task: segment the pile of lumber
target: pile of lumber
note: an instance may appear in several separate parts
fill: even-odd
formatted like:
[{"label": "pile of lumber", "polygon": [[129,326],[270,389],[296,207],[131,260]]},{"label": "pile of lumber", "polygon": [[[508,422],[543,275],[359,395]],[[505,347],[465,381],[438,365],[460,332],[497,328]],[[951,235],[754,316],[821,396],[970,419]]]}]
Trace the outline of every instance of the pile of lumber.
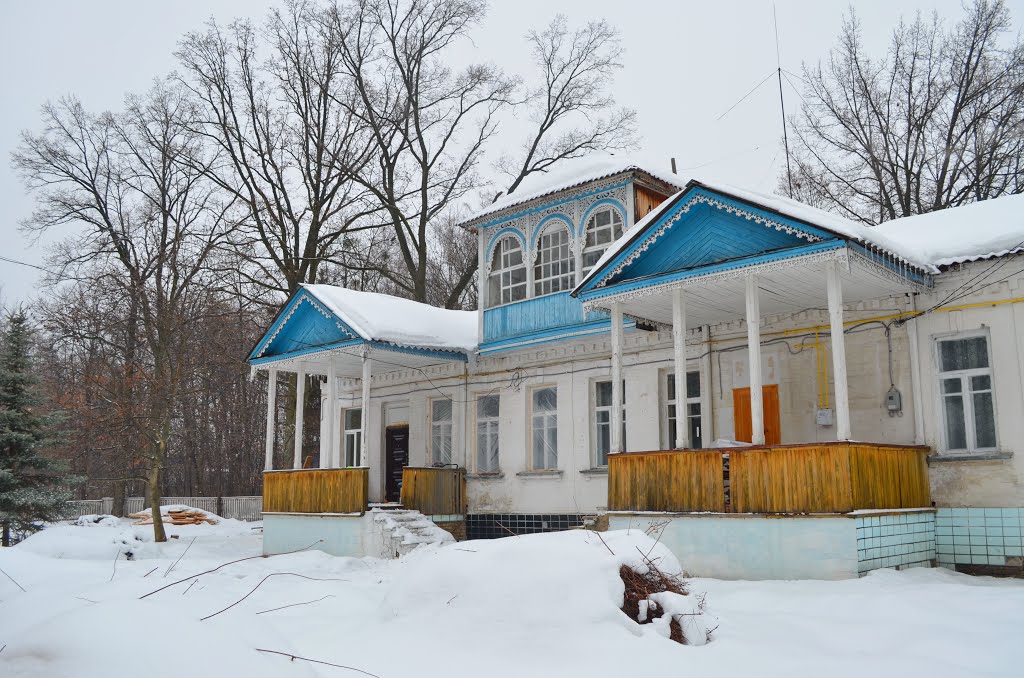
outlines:
[{"label": "pile of lumber", "polygon": [[[217,521],[202,511],[191,509],[171,509],[162,514],[162,522],[166,524],[177,525],[186,525],[217,524]],[[152,525],[153,522],[151,510],[146,510],[141,512],[131,514],[127,517],[137,519],[134,525]]]}]

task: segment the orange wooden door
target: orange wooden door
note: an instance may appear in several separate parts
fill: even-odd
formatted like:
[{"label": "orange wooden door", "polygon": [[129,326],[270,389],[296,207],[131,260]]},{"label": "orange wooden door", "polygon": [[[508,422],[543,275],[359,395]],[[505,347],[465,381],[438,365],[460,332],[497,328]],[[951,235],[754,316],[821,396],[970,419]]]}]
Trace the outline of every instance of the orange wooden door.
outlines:
[{"label": "orange wooden door", "polygon": [[[762,398],[764,418],[765,438],[765,443],[769,445],[776,445],[781,443],[781,434],[778,389],[778,384],[771,384],[762,386]],[[753,438],[752,433],[750,387],[733,389],[734,421],[734,432],[735,440],[745,442],[751,442]]]}]

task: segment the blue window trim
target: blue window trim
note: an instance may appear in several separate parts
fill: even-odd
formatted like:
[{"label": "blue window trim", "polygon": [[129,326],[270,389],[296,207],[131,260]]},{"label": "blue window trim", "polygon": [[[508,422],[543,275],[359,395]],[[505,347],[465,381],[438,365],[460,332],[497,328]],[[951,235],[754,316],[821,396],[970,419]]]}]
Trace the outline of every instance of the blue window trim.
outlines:
[{"label": "blue window trim", "polygon": [[760,264],[794,258],[825,251],[844,249],[847,245],[846,241],[836,238],[821,242],[788,248],[769,253],[749,256],[711,265],[661,274],[615,284],[581,293],[577,296],[584,301],[598,300],[610,296],[635,290],[693,278],[697,278],[724,271],[746,268]]},{"label": "blue window trim", "polygon": [[541,220],[534,229],[530,240],[531,246],[531,251],[536,250],[537,242],[544,229],[551,221],[555,220],[562,221],[567,229],[571,240],[574,236],[574,227],[571,219],[566,215],[562,213],[556,213],[548,216]]},{"label": "blue window trim", "polygon": [[627,230],[631,227],[626,218],[626,209],[624,205],[617,200],[610,198],[605,198],[595,202],[594,204],[590,206],[581,219],[578,230],[577,237],[583,237],[585,232],[586,223],[594,211],[605,205],[610,205],[619,211],[623,221],[623,232]]},{"label": "blue window trim", "polygon": [[510,234],[516,237],[519,241],[523,249],[524,259],[524,264],[526,261],[527,247],[524,235],[519,229],[512,227],[506,227],[501,229],[493,235],[488,244],[486,251],[486,261],[490,261],[493,255],[494,248],[499,240],[505,235]]}]

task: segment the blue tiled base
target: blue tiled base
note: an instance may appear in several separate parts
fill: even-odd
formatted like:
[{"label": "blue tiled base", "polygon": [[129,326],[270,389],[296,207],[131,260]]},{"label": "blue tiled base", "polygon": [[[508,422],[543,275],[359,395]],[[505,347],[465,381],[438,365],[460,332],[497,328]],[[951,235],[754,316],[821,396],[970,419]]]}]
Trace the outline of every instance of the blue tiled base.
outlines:
[{"label": "blue tiled base", "polygon": [[901,569],[911,567],[929,567],[936,558],[935,525],[936,517],[934,511],[908,511],[856,517],[858,572],[862,574],[875,569],[891,567]]},{"label": "blue tiled base", "polygon": [[935,541],[938,563],[943,566],[972,565],[1005,566],[1012,563],[1006,559],[1024,557],[1022,523],[1024,519],[1024,508],[939,508],[935,520]]}]

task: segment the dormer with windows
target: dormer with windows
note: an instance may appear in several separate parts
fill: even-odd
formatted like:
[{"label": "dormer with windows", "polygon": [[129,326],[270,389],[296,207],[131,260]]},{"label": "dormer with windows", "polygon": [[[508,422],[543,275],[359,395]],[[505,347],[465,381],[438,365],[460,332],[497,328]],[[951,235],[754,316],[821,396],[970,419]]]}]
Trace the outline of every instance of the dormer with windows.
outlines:
[{"label": "dormer with windows", "polygon": [[480,352],[484,354],[607,331],[610,323],[605,313],[585,313],[581,303],[569,295],[572,289],[599,261],[607,248],[635,223],[681,187],[673,175],[658,175],[622,159],[610,157],[599,160],[584,159],[568,163],[556,172],[530,176],[511,194],[501,198],[462,224],[479,234]]}]

